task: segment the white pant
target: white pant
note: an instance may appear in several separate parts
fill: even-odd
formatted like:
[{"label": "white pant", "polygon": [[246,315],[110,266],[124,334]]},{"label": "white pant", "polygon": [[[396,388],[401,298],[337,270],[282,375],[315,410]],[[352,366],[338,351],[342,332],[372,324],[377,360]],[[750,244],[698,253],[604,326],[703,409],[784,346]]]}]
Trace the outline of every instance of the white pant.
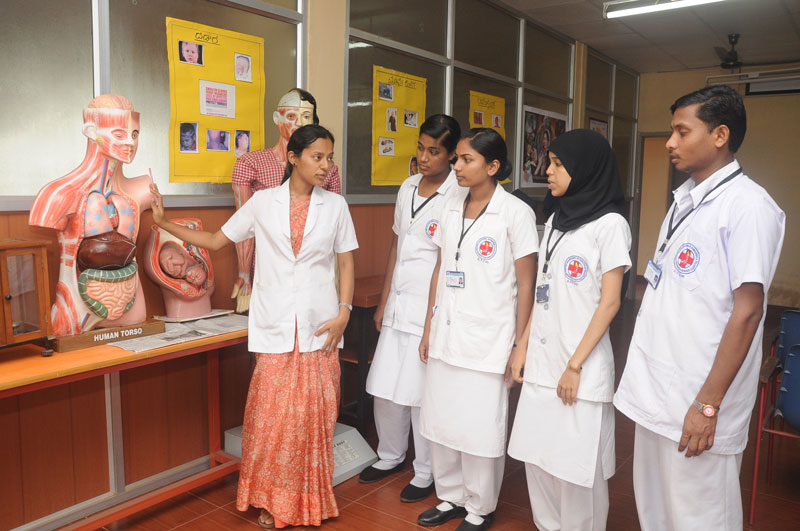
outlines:
[{"label": "white pant", "polygon": [[431,441],[429,441],[437,497],[452,504],[466,507],[468,513],[478,516],[483,516],[495,511],[498,501],[503,478],[505,456],[493,458],[474,456]]},{"label": "white pant", "polygon": [[529,463],[525,463],[527,483],[534,522],[540,531],[605,531],[609,506],[607,479],[603,479],[602,466],[597,463],[593,487],[584,487],[558,478],[546,472],[537,466]]},{"label": "white pant", "polygon": [[634,488],[637,510],[642,531],[695,530],[742,531],[743,522],[739,476],[742,454],[728,455],[713,454],[706,451],[699,456],[686,458],[685,452],[678,452],[678,443],[636,424],[633,472]]},{"label": "white pant", "polygon": [[420,408],[400,405],[385,399],[374,397],[374,414],[376,427],[379,440],[377,453],[380,460],[373,465],[376,469],[387,470],[393,468],[405,460],[408,444],[409,427],[413,433],[415,456],[413,463],[415,475],[411,482],[414,486],[422,488],[428,487],[433,482],[428,441],[419,434],[419,420]]}]

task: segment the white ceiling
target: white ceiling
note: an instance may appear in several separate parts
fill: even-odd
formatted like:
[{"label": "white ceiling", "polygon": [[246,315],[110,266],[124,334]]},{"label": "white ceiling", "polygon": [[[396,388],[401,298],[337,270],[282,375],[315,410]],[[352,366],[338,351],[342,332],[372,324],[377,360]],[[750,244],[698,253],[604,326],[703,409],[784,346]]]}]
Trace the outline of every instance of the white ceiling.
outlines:
[{"label": "white ceiling", "polygon": [[586,44],[618,62],[640,72],[674,71],[719,66],[720,60],[713,47],[729,47],[727,35],[738,32],[741,36],[736,48],[742,61],[747,65],[800,61],[800,0],[730,0],[698,7],[605,20],[602,14],[603,0],[501,0],[501,2],[543,25]]}]

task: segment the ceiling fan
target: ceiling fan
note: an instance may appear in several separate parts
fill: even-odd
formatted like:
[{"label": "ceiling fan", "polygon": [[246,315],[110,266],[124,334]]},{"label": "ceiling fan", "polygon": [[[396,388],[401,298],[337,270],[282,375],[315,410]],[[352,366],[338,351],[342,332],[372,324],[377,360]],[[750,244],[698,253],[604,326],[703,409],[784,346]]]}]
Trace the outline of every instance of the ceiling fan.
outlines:
[{"label": "ceiling fan", "polygon": [[741,35],[737,33],[732,33],[727,36],[730,45],[730,49],[726,49],[722,47],[714,47],[714,49],[721,61],[720,68],[727,69],[734,69],[742,67],[744,64],[740,59],[735,47]]}]

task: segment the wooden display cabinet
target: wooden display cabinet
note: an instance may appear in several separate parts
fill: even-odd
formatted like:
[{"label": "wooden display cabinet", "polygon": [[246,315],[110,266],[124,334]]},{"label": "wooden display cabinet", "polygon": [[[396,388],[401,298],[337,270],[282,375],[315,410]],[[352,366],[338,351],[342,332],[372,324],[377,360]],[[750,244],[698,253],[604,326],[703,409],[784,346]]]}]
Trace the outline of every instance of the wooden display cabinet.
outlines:
[{"label": "wooden display cabinet", "polygon": [[0,348],[49,336],[50,328],[49,288],[46,247],[50,242],[42,240],[0,239],[0,314]]}]

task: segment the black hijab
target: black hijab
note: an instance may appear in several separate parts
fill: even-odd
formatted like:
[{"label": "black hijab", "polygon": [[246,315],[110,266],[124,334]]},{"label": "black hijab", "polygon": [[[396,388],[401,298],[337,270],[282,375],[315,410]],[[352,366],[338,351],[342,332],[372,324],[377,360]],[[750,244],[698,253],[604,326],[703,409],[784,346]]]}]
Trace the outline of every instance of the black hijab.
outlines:
[{"label": "black hijab", "polygon": [[608,213],[615,212],[622,215],[624,211],[624,196],[621,185],[617,160],[607,140],[600,134],[587,129],[577,129],[563,133],[552,142],[550,149],[559,159],[571,177],[571,181],[565,194],[559,197],[553,197],[549,189],[545,198],[545,207],[551,206],[555,214],[551,225],[558,230],[564,232],[575,229]]}]

